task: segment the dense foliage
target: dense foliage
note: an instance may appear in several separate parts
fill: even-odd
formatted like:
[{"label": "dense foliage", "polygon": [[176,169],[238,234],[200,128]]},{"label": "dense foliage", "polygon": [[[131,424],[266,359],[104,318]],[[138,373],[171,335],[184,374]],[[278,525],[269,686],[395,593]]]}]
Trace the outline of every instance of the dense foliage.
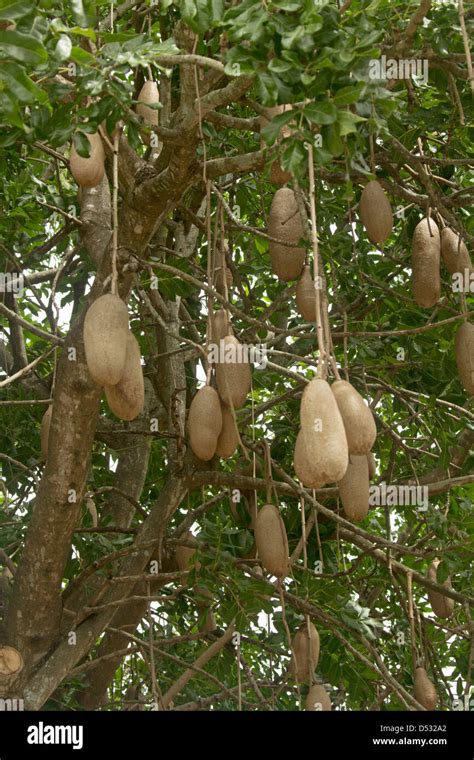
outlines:
[{"label": "dense foliage", "polygon": [[[288,640],[309,614],[322,637],[318,673],[337,709],[406,709],[413,682],[408,569],[424,576],[432,559],[439,557],[438,583],[450,576],[459,598],[451,620],[434,618],[423,583],[412,581],[416,648],[437,688],[442,710],[470,694],[474,635],[468,600],[472,585],[473,406],[457,375],[453,340],[463,311],[472,309],[471,296],[453,291],[451,275],[443,268],[441,299],[431,310],[418,307],[411,296],[410,248],[414,228],[428,210],[460,232],[469,249],[474,240],[470,209],[473,193],[472,92],[458,3],[420,0],[334,2],[330,0],[169,0],[125,3],[0,0],[0,253],[3,272],[25,276],[20,293],[3,293],[0,388],[2,485],[0,518],[3,579],[4,641],[20,650],[26,665],[13,691],[37,707],[115,709],[156,705],[191,663],[234,621],[241,648],[228,644],[171,701],[188,709],[297,709],[304,691],[285,679],[290,657]],[[294,480],[293,459],[302,387],[315,374],[316,330],[297,313],[293,285],[272,275],[265,234],[274,187],[269,167],[277,157],[309,214],[308,143],[313,146],[319,250],[326,283],[335,360],[373,409],[377,423],[375,483],[429,485],[429,506],[373,506],[361,526],[344,526],[321,512],[281,591],[255,570],[253,536],[245,500],[233,505],[236,489],[265,504],[264,441],[270,445],[273,479],[293,554],[301,539],[302,499]],[[234,332],[242,342],[265,346],[267,366],[254,368],[251,398],[237,414],[243,445],[232,459],[198,463],[186,445],[184,412],[205,376],[200,366],[207,330],[209,253],[222,237],[229,239],[228,265],[234,275],[229,297]],[[110,272],[112,134],[122,124],[119,152],[118,245],[119,283],[143,357],[148,392],[145,412],[132,423],[119,422],[66,351],[73,344],[81,357],[81,320],[90,296],[97,297]],[[357,211],[361,188],[376,174],[396,211],[392,236],[380,249],[370,243]],[[97,191],[79,191],[67,167],[71,141],[87,156],[86,132],[108,133],[107,178]],[[139,90],[151,73],[160,88],[159,128],[149,148],[135,108]],[[429,78],[372,79],[369,66],[382,58],[425,61]],[[197,536],[200,567],[183,583],[175,562],[176,542],[187,527]],[[40,421],[52,397],[67,410],[51,431],[55,454],[41,461]],[[317,504],[342,515],[334,484],[317,493]],[[204,633],[203,587],[211,597],[218,632]],[[263,107],[293,104],[260,132]],[[124,565],[142,539],[150,543],[140,565]],[[461,19],[472,38],[474,13],[468,6]],[[77,505],[66,502],[70,487],[81,495]],[[305,518],[315,515],[309,490]],[[76,631],[80,645],[67,645],[71,631]],[[117,652],[93,667],[95,658]],[[94,527],[92,501],[99,514]]]}]

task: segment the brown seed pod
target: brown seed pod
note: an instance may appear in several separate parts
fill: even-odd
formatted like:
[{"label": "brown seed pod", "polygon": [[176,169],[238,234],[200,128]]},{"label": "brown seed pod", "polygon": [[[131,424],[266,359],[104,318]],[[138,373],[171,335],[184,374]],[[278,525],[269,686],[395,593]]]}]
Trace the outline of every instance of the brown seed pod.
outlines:
[{"label": "brown seed pod", "polygon": [[269,250],[273,272],[282,280],[287,281],[295,279],[300,275],[306,255],[304,247],[288,247],[285,243],[298,243],[305,235],[295,195],[291,188],[280,188],[273,197],[268,220],[268,231],[271,236],[283,241],[282,243],[269,242]]},{"label": "brown seed pod", "polygon": [[243,346],[234,336],[228,335],[221,341],[220,345],[223,353],[222,358],[225,360],[216,364],[216,382],[219,395],[224,404],[228,406],[232,404],[235,410],[241,407],[245,404],[251,385],[251,369]]},{"label": "brown seed pod", "polygon": [[222,427],[222,416],[219,396],[215,389],[209,386],[205,386],[199,390],[193,399],[189,411],[188,425],[190,445],[195,455],[203,461],[209,461],[215,454],[218,440]]},{"label": "brown seed pod", "polygon": [[0,646],[0,681],[14,675],[20,673],[23,668],[23,659],[21,653],[11,646]]},{"label": "brown seed pod", "polygon": [[375,478],[376,474],[376,469],[377,467],[375,457],[373,452],[369,452],[367,456],[368,461],[369,479],[369,480],[373,480]]},{"label": "brown seed pod", "polygon": [[255,540],[259,556],[266,571],[278,578],[283,578],[287,576],[289,569],[289,552],[286,529],[278,508],[271,504],[266,504],[258,512],[255,524]]},{"label": "brown seed pod", "polygon": [[314,470],[313,462],[308,457],[302,430],[300,429],[297,436],[295,445],[293,461],[295,473],[301,482],[305,487],[311,488],[316,490],[323,487],[324,483],[319,478],[319,472]]},{"label": "brown seed pod", "polygon": [[[136,106],[136,113],[143,119],[144,123],[147,127],[153,127],[158,126],[159,118],[158,110],[149,107],[159,103],[159,92],[157,84],[154,80],[147,80],[142,87],[138,96],[138,102]],[[149,134],[143,134],[142,137],[145,143],[149,145],[150,139]]]},{"label": "brown seed pod", "polygon": [[222,458],[230,458],[235,452],[239,444],[239,439],[238,434],[231,409],[221,403],[222,421],[222,428],[217,443],[216,454]]},{"label": "brown seed pod", "polygon": [[344,380],[338,380],[333,383],[331,387],[344,423],[349,453],[359,455],[368,454],[376,438],[377,432],[374,418],[371,410],[365,403],[363,398],[351,384]]},{"label": "brown seed pod", "polygon": [[459,273],[464,275],[465,269],[471,271],[472,267],[470,257],[466,246],[455,231],[448,227],[444,227],[441,231],[440,235],[441,245],[441,254],[444,262],[450,274],[454,274]]},{"label": "brown seed pod", "polygon": [[142,412],[144,405],[144,382],[141,364],[141,354],[139,345],[131,330],[127,336],[126,358],[122,377],[115,386],[105,386],[105,393],[109,407],[114,414],[123,420],[129,421],[134,419]]},{"label": "brown seed pod", "polygon": [[305,709],[308,711],[332,711],[332,706],[330,698],[326,690],[323,685],[315,684],[309,690],[306,698]]},{"label": "brown seed pod", "polygon": [[308,625],[305,621],[297,631],[292,640],[292,647],[293,655],[290,661],[289,671],[291,676],[299,683],[303,683],[307,682],[317,666],[319,660],[320,646],[320,641],[318,632],[313,623],[309,623],[309,634],[308,631]]},{"label": "brown seed pod", "polygon": [[[326,381],[315,377],[306,387],[303,394],[300,410],[301,428],[298,447],[302,447],[301,456],[297,453],[295,468],[298,476],[305,486],[307,481],[310,487],[318,487],[309,483],[321,485],[341,480],[347,470],[348,460],[348,451],[347,440],[343,420],[330,386]],[[304,468],[298,466],[304,462]]]},{"label": "brown seed pod", "polygon": [[393,215],[391,205],[386,195],[384,190],[378,181],[372,179],[363,189],[360,200],[360,212],[362,221],[368,235],[370,241],[375,244],[382,243],[390,236],[393,226]]},{"label": "brown seed pod", "polygon": [[43,461],[46,461],[48,456],[49,436],[52,414],[53,409],[52,405],[49,405],[42,419],[40,432],[41,448],[42,457]]},{"label": "brown seed pod", "polygon": [[[178,564],[178,568],[183,571],[191,569],[191,558],[196,552],[196,548],[192,548],[191,546],[185,546],[182,544],[176,544],[176,561]],[[194,537],[190,530],[189,530],[180,537],[184,540],[191,542],[193,541]],[[196,563],[196,569],[199,569],[199,562]]]},{"label": "brown seed pod", "polygon": [[232,328],[230,323],[229,314],[226,309],[220,309],[212,313],[211,318],[211,341],[216,344],[219,344],[221,340],[232,333]]},{"label": "brown seed pod", "polygon": [[222,267],[217,268],[215,274],[215,287],[218,293],[224,297],[225,297],[225,293],[224,280],[226,284],[227,291],[230,289],[233,283],[233,277],[232,272],[229,267],[226,266],[224,270]]},{"label": "brown seed pod", "polygon": [[282,187],[291,181],[292,176],[290,172],[284,170],[280,164],[279,160],[275,160],[272,164],[270,168],[270,182],[279,186]]},{"label": "brown seed pod", "polygon": [[[277,158],[272,164],[270,170],[270,181],[274,184],[282,186],[288,183],[291,179],[291,173],[284,170],[281,166],[280,162]],[[279,105],[265,109],[265,115],[260,116],[260,128],[261,130],[275,117],[293,108],[290,103],[284,105]],[[283,125],[280,131],[281,138],[287,138],[293,134],[293,130],[287,125]],[[266,147],[264,142],[262,140],[262,148]]]},{"label": "brown seed pod", "polygon": [[73,143],[69,162],[69,167],[72,175],[79,186],[88,188],[97,186],[103,178],[105,169],[105,159],[102,141],[98,133],[86,134],[90,147],[90,156],[86,158],[79,155]]},{"label": "brown seed pod", "polygon": [[201,616],[205,611],[205,617],[203,621],[199,623],[198,629],[200,633],[210,633],[216,630],[217,625],[213,611],[205,607],[198,607],[199,613]]},{"label": "brown seed pod", "polygon": [[[196,552],[196,548],[185,546],[177,543],[175,552],[176,562],[180,571],[188,571],[194,569],[199,570],[201,564],[197,561],[191,562],[191,559]],[[181,538],[191,543],[194,543],[194,537],[190,530],[182,535]],[[187,586],[187,580],[182,583]]]},{"label": "brown seed pod", "polygon": [[456,361],[460,380],[464,388],[470,395],[474,395],[474,325],[468,322],[464,322],[456,333],[455,346]]},{"label": "brown seed pod", "polygon": [[[454,609],[454,600],[438,592],[428,589],[427,596],[433,611],[437,617],[446,619],[452,616]],[[436,583],[437,581],[437,569],[440,562],[439,560],[434,560],[429,567],[427,574],[428,579]],[[451,580],[449,576],[442,585],[448,589],[452,589]]]},{"label": "brown seed pod", "polygon": [[438,227],[433,219],[424,218],[417,225],[413,234],[411,263],[412,269],[412,290],[414,299],[417,304],[425,308],[431,307],[439,300],[441,291],[440,270],[440,236]]},{"label": "brown seed pod", "polygon": [[310,322],[316,322],[316,297],[313,276],[312,278],[310,267],[305,265],[296,287],[296,302],[299,312],[303,319]]},{"label": "brown seed pod", "polygon": [[116,295],[106,294],[94,301],[87,311],[84,322],[84,343],[87,365],[92,378],[99,386],[112,386],[117,384],[120,380],[124,371],[129,333],[127,308],[123,301]]},{"label": "brown seed pod", "polygon": [[417,667],[415,671],[414,684],[414,697],[420,704],[428,710],[435,710],[437,703],[437,694],[435,686],[429,678],[424,667]]},{"label": "brown seed pod", "polygon": [[350,455],[348,468],[343,478],[339,483],[339,493],[344,511],[346,517],[351,521],[358,522],[364,519],[368,513],[369,507],[369,472],[367,455]]}]

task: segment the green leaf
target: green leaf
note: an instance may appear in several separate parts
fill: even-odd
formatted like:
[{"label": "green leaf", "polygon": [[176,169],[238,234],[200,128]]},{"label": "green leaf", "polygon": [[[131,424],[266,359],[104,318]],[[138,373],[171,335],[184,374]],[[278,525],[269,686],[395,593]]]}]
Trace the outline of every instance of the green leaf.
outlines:
[{"label": "green leaf", "polygon": [[[0,91],[0,112],[6,115],[7,119],[10,124],[24,130],[24,124],[18,106],[16,99],[12,98],[6,93]],[[2,145],[5,146],[9,143],[7,139],[7,134],[5,134],[5,138],[2,137]],[[17,136],[12,132],[13,138],[11,142],[15,142]]]},{"label": "green leaf", "polygon": [[196,4],[193,0],[184,0],[181,4],[183,19],[188,20],[193,20],[197,13],[197,9]]},{"label": "green leaf", "polygon": [[365,9],[365,13],[370,15],[375,14],[379,7],[384,1],[385,0],[372,0],[372,1]]},{"label": "green leaf", "polygon": [[23,17],[31,12],[35,6],[34,0],[0,0],[0,20],[11,20]]},{"label": "green leaf", "polygon": [[282,126],[286,124],[293,119],[295,115],[293,111],[287,111],[276,116],[261,130],[260,135],[268,145],[272,145],[275,141],[280,133]]},{"label": "green leaf", "polygon": [[223,0],[211,0],[211,8],[212,18],[214,22],[219,21],[222,19],[224,12],[224,4]]},{"label": "green leaf", "polygon": [[317,147],[314,151],[314,158],[316,163],[320,165],[325,165],[329,163],[334,159],[330,151],[325,149],[324,147]]},{"label": "green leaf", "polygon": [[71,60],[81,65],[93,65],[96,59],[92,54],[85,50],[77,46],[73,46],[71,52],[70,56]]},{"label": "green leaf", "polygon": [[287,61],[283,61],[279,59],[275,58],[271,59],[268,65],[268,69],[276,73],[285,73],[293,69],[293,64]]},{"label": "green leaf", "polygon": [[258,72],[257,77],[257,86],[259,97],[264,105],[271,105],[277,100],[278,94],[278,89],[275,81],[269,73],[265,72]]},{"label": "green leaf", "polygon": [[355,85],[342,88],[333,95],[333,102],[338,106],[349,105],[357,102],[359,99],[366,86],[365,82],[362,81]]},{"label": "green leaf", "polygon": [[324,147],[330,152],[332,156],[338,156],[342,154],[344,150],[344,143],[339,134],[339,130],[337,129],[337,125],[329,125],[331,126],[324,127],[322,133]]},{"label": "green leaf", "polygon": [[49,58],[46,49],[34,38],[28,35],[15,31],[5,30],[0,32],[0,56],[7,58],[12,58],[23,63],[28,63],[34,65],[43,63]]},{"label": "green leaf", "polygon": [[81,27],[88,27],[88,22],[87,17],[85,12],[82,0],[71,0],[70,4],[75,22]]},{"label": "green leaf", "polygon": [[305,33],[305,29],[303,26],[299,26],[283,37],[282,41],[283,47],[289,49],[293,48],[296,44],[298,42],[304,37]]},{"label": "green leaf", "polygon": [[90,155],[90,144],[88,139],[86,135],[81,131],[77,131],[74,135],[73,139],[74,145],[79,155],[87,159]]},{"label": "green leaf", "polygon": [[28,77],[23,69],[16,63],[3,62],[0,68],[0,80],[4,82],[19,101],[23,103],[30,103],[36,101],[44,103],[48,99],[46,93],[42,90]]},{"label": "green leaf", "polygon": [[304,86],[310,86],[315,80],[315,76],[307,74],[308,73],[302,73],[300,77],[301,81]]},{"label": "green leaf", "polygon": [[72,43],[69,37],[62,33],[55,47],[55,55],[57,59],[63,61],[69,59],[72,49]]},{"label": "green leaf", "polygon": [[443,584],[446,580],[449,574],[449,569],[447,564],[444,560],[440,562],[437,568],[436,575],[436,579],[439,584]]},{"label": "green leaf", "polygon": [[301,7],[300,3],[293,0],[272,0],[272,6],[285,10],[289,12],[293,12],[300,11]]},{"label": "green leaf", "polygon": [[339,129],[339,133],[341,137],[351,133],[357,132],[357,125],[358,123],[366,121],[366,119],[360,116],[349,111],[340,111],[338,117]]},{"label": "green leaf", "polygon": [[79,36],[83,36],[90,39],[95,43],[97,38],[96,33],[93,29],[76,26],[68,30],[65,29],[61,31],[69,31],[70,34],[74,34]]},{"label": "green leaf", "polygon": [[53,32],[58,32],[56,33],[65,32],[69,32],[69,28],[68,27],[61,19],[57,18],[54,18],[50,23],[50,30]]},{"label": "green leaf", "polygon": [[336,106],[332,102],[326,101],[328,102],[310,104],[304,107],[303,113],[310,123],[320,125],[331,124],[336,121],[338,114]]},{"label": "green leaf", "polygon": [[307,160],[306,151],[302,142],[293,140],[285,150],[282,155],[282,167],[287,171],[297,174],[301,174],[306,164]]}]

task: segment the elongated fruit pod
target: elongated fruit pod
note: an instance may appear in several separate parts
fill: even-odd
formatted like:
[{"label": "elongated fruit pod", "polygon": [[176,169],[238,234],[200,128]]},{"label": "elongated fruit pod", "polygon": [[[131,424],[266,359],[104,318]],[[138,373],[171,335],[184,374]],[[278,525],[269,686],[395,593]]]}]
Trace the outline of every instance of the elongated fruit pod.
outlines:
[{"label": "elongated fruit pod", "polygon": [[219,395],[224,404],[228,406],[232,405],[236,410],[244,405],[251,386],[251,370],[245,350],[244,346],[232,335],[227,335],[220,343],[221,357],[223,360],[216,364],[216,382]]},{"label": "elongated fruit pod", "polygon": [[299,246],[289,247],[286,243],[297,244],[305,235],[295,195],[292,189],[286,187],[278,189],[273,198],[269,214],[268,227],[269,235],[282,241],[281,243],[269,241],[269,250],[273,272],[282,280],[289,281],[297,278],[300,274],[303,267],[306,254],[305,249]]},{"label": "elongated fruit pod", "polygon": [[308,623],[305,621],[300,627],[292,639],[292,649],[293,655],[290,661],[289,671],[291,676],[299,683],[304,683],[308,681],[316,668],[319,660],[320,648],[320,640],[318,632],[313,623]]},{"label": "elongated fruit pod", "polygon": [[106,294],[94,301],[87,311],[84,322],[84,343],[87,365],[92,378],[99,386],[113,386],[119,382],[124,372],[129,332],[127,307],[117,295]]},{"label": "elongated fruit pod", "polygon": [[382,243],[390,236],[393,226],[393,215],[391,205],[382,187],[378,181],[372,179],[363,189],[360,200],[360,210],[361,218],[368,235],[370,241],[375,244]]},{"label": "elongated fruit pod", "polygon": [[424,667],[417,667],[415,671],[414,684],[414,695],[416,700],[424,707],[428,710],[435,710],[438,700],[435,686],[429,678]]},{"label": "elongated fruit pod", "polygon": [[[438,592],[428,589],[427,595],[433,611],[437,617],[446,619],[452,616],[454,609],[454,600]],[[434,582],[437,582],[437,569],[440,562],[439,560],[434,560],[429,567],[427,574],[428,579]],[[449,576],[442,585],[448,589],[452,589],[451,580]]]},{"label": "elongated fruit pod", "polygon": [[46,461],[48,456],[49,441],[49,437],[52,414],[53,408],[51,404],[46,411],[42,419],[40,432],[41,448],[41,452],[43,461]]},{"label": "elongated fruit pod", "polygon": [[258,512],[255,524],[255,540],[259,556],[266,571],[278,578],[283,578],[287,576],[289,569],[289,553],[287,535],[285,526],[279,510],[277,507],[271,504],[266,504]]},{"label": "elongated fruit pod", "polygon": [[349,453],[359,455],[368,454],[375,441],[377,433],[375,422],[372,412],[362,397],[350,383],[344,380],[338,380],[333,383],[331,387],[344,423]]},{"label": "elongated fruit pod", "polygon": [[369,476],[369,480],[373,480],[374,479],[376,474],[377,466],[374,453],[373,452],[369,452],[368,456],[367,454],[368,462]]},{"label": "elongated fruit pod", "polygon": [[433,219],[424,218],[417,225],[413,234],[411,263],[412,267],[412,291],[415,302],[421,307],[430,308],[439,300],[441,291],[440,268],[440,236],[438,227]]},{"label": "elongated fruit pod", "polygon": [[221,403],[222,421],[222,428],[217,443],[216,454],[222,458],[230,458],[235,452],[239,444],[239,439],[237,430],[232,412],[230,408]]},{"label": "elongated fruit pod", "polygon": [[332,706],[330,698],[324,686],[316,684],[309,689],[305,704],[306,711],[332,711]]},{"label": "elongated fruit pod", "polygon": [[309,265],[305,265],[302,273],[298,281],[296,289],[296,302],[299,312],[303,319],[310,322],[316,322],[316,302],[315,285]]},{"label": "elongated fruit pod", "polygon": [[139,345],[133,334],[129,331],[127,337],[126,358],[123,373],[119,382],[113,386],[106,386],[105,391],[108,404],[112,412],[122,419],[129,421],[134,419],[142,412],[144,405],[144,382],[141,364],[141,354]]},{"label": "elongated fruit pod", "polygon": [[369,471],[367,455],[350,455],[349,462],[346,473],[339,483],[339,493],[346,518],[355,522],[359,522],[365,518],[368,513],[369,507]]},{"label": "elongated fruit pod", "polygon": [[220,341],[228,335],[232,334],[232,329],[229,318],[229,313],[224,309],[220,309],[212,313],[210,327],[211,335],[211,339],[214,344],[219,345]]},{"label": "elongated fruit pod", "polygon": [[[191,563],[191,559],[196,552],[196,547],[186,546],[183,544],[177,544],[175,554],[178,567],[180,571],[186,571],[195,567],[199,569],[201,563],[197,562]],[[195,538],[191,531],[187,530],[180,538],[190,543],[195,543]]]},{"label": "elongated fruit pod", "polygon": [[[288,183],[291,179],[291,173],[284,170],[281,166],[280,161],[277,159],[273,161],[270,170],[270,181],[274,184],[279,185],[280,187]],[[265,109],[265,115],[260,116],[260,129],[262,130],[272,119],[286,111],[293,109],[290,103],[283,105],[279,105]],[[281,127],[280,134],[282,139],[293,135],[293,130],[286,124]],[[263,141],[261,141],[262,147],[266,147]]]},{"label": "elongated fruit pod", "polygon": [[188,424],[190,444],[195,456],[204,461],[209,461],[215,454],[218,440],[222,427],[222,416],[219,396],[215,389],[209,386],[205,386],[199,390],[194,397],[190,406]]},{"label": "elongated fruit pod", "polygon": [[320,470],[308,456],[308,449],[305,442],[302,429],[300,429],[296,439],[293,460],[295,473],[301,482],[305,487],[314,489],[316,490],[324,486],[324,481],[320,480],[321,476]]},{"label": "elongated fruit pod", "polygon": [[[211,608],[205,607],[198,607],[200,618],[198,629],[200,633],[210,633],[216,630],[217,626],[216,620],[213,612]],[[204,618],[201,623],[201,615],[205,614]]]},{"label": "elongated fruit pod", "polygon": [[158,126],[159,118],[158,110],[150,107],[159,104],[159,92],[157,84],[154,80],[147,80],[142,87],[138,96],[138,102],[136,106],[136,112],[143,120],[146,126],[153,127]]},{"label": "elongated fruit pod", "polygon": [[348,448],[346,434],[342,418],[334,396],[328,383],[320,378],[314,378],[306,387],[303,394],[300,410],[301,428],[294,459],[295,470],[302,483],[311,487],[321,486],[327,483],[336,482],[342,479],[347,469],[348,463]]},{"label": "elongated fruit pod", "polygon": [[233,283],[233,277],[232,272],[230,268],[226,266],[225,269],[222,267],[217,268],[215,274],[215,287],[218,293],[224,297],[226,288],[227,288],[227,292],[230,289]]},{"label": "elongated fruit pod", "polygon": [[455,346],[456,361],[460,380],[464,388],[470,395],[474,395],[474,325],[468,322],[464,322],[456,333]]},{"label": "elongated fruit pod", "polygon": [[467,248],[465,244],[455,231],[448,227],[444,227],[441,231],[440,235],[441,241],[441,253],[444,263],[450,274],[455,274],[459,273],[463,275],[467,268],[470,272],[472,268],[470,257]]},{"label": "elongated fruit pod", "polygon": [[98,133],[86,134],[90,147],[90,154],[87,158],[80,156],[73,143],[69,161],[69,167],[72,175],[79,186],[88,188],[97,186],[103,178],[105,169],[105,159],[102,141]]}]

